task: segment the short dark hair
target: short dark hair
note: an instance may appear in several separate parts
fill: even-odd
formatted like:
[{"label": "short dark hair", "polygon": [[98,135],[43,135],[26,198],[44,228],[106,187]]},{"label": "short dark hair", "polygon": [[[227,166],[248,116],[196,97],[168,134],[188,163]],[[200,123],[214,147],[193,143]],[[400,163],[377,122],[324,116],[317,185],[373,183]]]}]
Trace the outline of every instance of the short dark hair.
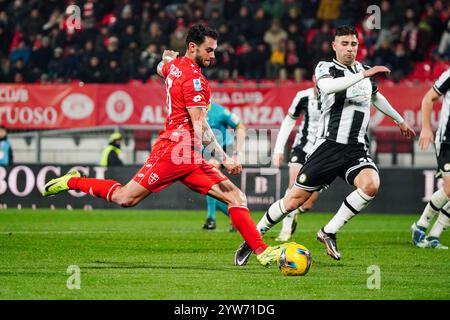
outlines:
[{"label": "short dark hair", "polygon": [[337,36],[354,35],[357,37],[358,37],[358,33],[355,27],[351,26],[344,25],[336,28],[335,34],[335,38]]},{"label": "short dark hair", "polygon": [[217,31],[202,24],[194,24],[189,30],[186,39],[186,46],[187,48],[190,42],[194,42],[195,44],[200,45],[204,42],[206,37],[209,37],[215,40],[217,40],[219,35]]}]

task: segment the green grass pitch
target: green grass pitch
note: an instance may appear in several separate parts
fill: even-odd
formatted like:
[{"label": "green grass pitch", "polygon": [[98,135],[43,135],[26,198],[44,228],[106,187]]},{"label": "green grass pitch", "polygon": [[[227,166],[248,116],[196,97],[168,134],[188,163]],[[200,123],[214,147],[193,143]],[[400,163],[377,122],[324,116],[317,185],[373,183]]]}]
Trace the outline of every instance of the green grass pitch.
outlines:
[{"label": "green grass pitch", "polygon": [[[158,211],[116,210],[73,211],[59,210],[0,210],[0,299],[168,299],[172,300],[237,299],[249,300],[336,299],[450,299],[450,250],[416,249],[410,243],[410,226],[418,215],[379,215],[362,213],[346,225],[337,238],[343,260],[335,261],[326,255],[323,245],[315,240],[315,232],[330,219],[332,215],[311,213],[299,217],[299,227],[292,240],[307,246],[312,253],[313,264],[309,274],[303,277],[283,277],[275,266],[262,268],[253,256],[246,267],[233,266],[233,253],[241,241],[240,234],[227,232],[230,221],[218,211],[216,231],[205,231],[201,229],[206,213],[198,211]],[[71,264],[80,267],[80,289],[68,290],[66,282],[71,275],[66,271]],[[380,268],[380,289],[369,289],[367,285],[369,276],[368,268],[375,265]],[[276,226],[264,239],[272,245],[280,227]],[[450,244],[450,234],[447,230],[442,237],[442,243]],[[253,213],[254,220],[258,221],[262,213]]]}]

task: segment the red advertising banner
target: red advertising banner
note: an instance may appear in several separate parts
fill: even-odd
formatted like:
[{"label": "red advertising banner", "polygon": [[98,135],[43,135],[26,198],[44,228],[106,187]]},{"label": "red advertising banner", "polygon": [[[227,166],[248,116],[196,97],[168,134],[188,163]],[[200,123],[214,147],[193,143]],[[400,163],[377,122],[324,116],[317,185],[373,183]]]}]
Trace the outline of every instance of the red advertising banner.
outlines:
[{"label": "red advertising banner", "polygon": [[[26,85],[0,84],[0,124],[12,129],[48,129],[81,128],[115,125],[135,125],[164,126],[166,114],[166,101],[164,85],[157,83],[150,84],[100,85],[63,84],[53,85]],[[292,85],[257,88],[248,88],[212,86],[212,99],[238,114],[249,127],[261,127],[270,128],[279,127],[297,91],[308,88],[312,83],[307,83],[300,85]],[[418,128],[422,125],[420,108],[422,98],[431,86],[423,84],[411,86],[406,84],[398,85],[379,85],[380,90],[411,126]],[[392,127],[395,123],[374,108],[372,114],[371,127]],[[432,118],[433,124],[437,126],[440,103],[436,103]]]}]

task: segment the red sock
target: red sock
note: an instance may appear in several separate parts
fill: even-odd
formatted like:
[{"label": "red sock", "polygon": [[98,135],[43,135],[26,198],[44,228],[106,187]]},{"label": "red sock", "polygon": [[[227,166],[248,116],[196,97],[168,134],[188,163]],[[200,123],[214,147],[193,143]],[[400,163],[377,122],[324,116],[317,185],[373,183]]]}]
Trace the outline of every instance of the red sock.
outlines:
[{"label": "red sock", "polygon": [[250,215],[248,208],[241,206],[234,206],[229,208],[229,213],[232,223],[240,233],[253,252],[259,254],[263,252],[268,246],[263,242],[261,234],[258,231],[255,224]]},{"label": "red sock", "polygon": [[69,188],[75,190],[80,190],[84,192],[93,196],[102,198],[108,201],[111,201],[111,197],[114,192],[117,188],[121,186],[121,184],[114,180],[110,180],[90,178],[74,177],[69,179],[68,184]]}]

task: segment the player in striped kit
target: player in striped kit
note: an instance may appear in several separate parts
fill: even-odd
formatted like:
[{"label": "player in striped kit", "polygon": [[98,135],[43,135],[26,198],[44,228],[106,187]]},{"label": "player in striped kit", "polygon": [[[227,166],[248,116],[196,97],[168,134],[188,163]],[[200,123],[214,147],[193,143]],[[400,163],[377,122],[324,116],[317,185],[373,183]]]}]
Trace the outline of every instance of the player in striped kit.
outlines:
[{"label": "player in striped kit", "polygon": [[[298,175],[294,186],[286,196],[272,204],[256,227],[263,234],[287,215],[305,203],[313,193],[329,186],[334,179],[339,176],[357,189],[346,197],[333,218],[317,232],[317,239],[325,245],[328,254],[335,260],[341,260],[341,255],[336,244],[336,233],[354,216],[364,209],[373,199],[378,191],[379,185],[378,170],[368,152],[367,130],[369,122],[371,104],[395,121],[404,137],[414,137],[415,133],[381,93],[370,78],[380,73],[385,73],[391,71],[383,66],[368,67],[355,60],[358,48],[358,35],[355,27],[341,26],[336,29],[332,45],[337,57],[331,62],[319,62],[315,70],[315,75],[319,92],[322,113],[319,124],[316,144]],[[251,253],[246,243],[242,243],[235,254],[235,265],[245,265]]]},{"label": "player in striped kit", "polygon": [[[419,139],[419,147],[423,150],[427,150],[429,146],[433,141],[433,133],[430,120],[434,102],[443,95],[444,97],[440,115],[439,127],[436,133],[435,143],[438,168],[437,177],[442,177],[443,181],[443,186],[433,194],[431,198],[418,221],[413,223],[411,228],[412,234],[412,243],[416,246],[422,248],[448,249],[448,246],[441,244],[439,238],[443,231],[450,226],[450,125],[450,68],[439,77],[422,99],[422,128]],[[438,216],[427,237],[425,232],[429,227],[434,217]]]},{"label": "player in striped kit", "polygon": [[[306,160],[306,156],[312,149],[315,143],[317,130],[321,112],[318,97],[317,88],[313,87],[308,89],[297,92],[288,110],[288,114],[283,121],[275,145],[272,161],[274,166],[279,167],[284,158],[284,148],[290,134],[301,114],[303,114],[303,117],[291,149],[289,161],[289,183],[285,194],[287,194],[292,187],[299,172]],[[297,224],[297,214],[303,213],[309,211],[320,194],[319,192],[314,192],[314,194],[301,206],[286,216],[283,220],[283,225],[279,235],[275,241],[286,241],[290,239],[296,228]]]}]

